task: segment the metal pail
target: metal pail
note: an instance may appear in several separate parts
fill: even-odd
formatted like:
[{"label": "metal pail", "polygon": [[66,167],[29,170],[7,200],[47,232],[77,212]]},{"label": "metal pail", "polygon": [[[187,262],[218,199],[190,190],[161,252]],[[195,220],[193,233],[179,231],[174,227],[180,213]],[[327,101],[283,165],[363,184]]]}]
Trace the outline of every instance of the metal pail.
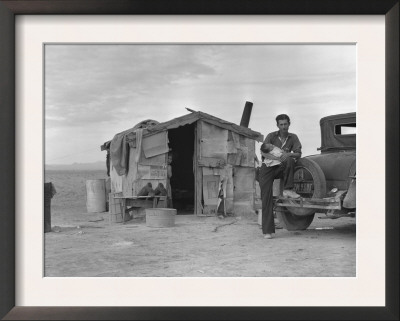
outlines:
[{"label": "metal pail", "polygon": [[171,227],[175,225],[175,223],[176,209],[164,208],[146,208],[146,226],[151,227]]}]

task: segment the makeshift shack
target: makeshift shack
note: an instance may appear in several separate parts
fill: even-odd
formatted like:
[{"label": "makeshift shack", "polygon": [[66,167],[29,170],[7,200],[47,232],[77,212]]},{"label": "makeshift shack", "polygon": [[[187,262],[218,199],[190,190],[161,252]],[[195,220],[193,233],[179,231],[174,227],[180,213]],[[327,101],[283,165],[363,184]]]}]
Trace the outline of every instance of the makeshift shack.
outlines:
[{"label": "makeshift shack", "polygon": [[203,215],[216,214],[222,202],[225,214],[233,213],[237,215],[253,212],[256,193],[255,168],[255,141],[263,142],[263,135],[248,128],[231,123],[205,113],[194,111],[188,114],[163,123],[148,120],[140,123],[133,128],[115,135],[112,140],[103,144],[100,148],[109,152],[109,173],[111,180],[111,193],[121,192],[123,196],[138,195],[139,191],[150,182],[154,190],[160,182],[167,188],[174,208],[178,209],[178,213]]}]

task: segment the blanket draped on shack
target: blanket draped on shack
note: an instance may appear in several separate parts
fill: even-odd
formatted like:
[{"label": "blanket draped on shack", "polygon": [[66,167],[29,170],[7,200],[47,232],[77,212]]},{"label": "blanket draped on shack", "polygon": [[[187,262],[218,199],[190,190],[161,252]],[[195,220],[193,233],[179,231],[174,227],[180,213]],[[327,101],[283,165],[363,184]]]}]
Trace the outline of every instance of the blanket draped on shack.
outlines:
[{"label": "blanket draped on shack", "polygon": [[128,172],[129,156],[129,147],[127,141],[126,143],[126,138],[125,133],[121,133],[115,135],[111,142],[110,147],[110,155],[112,164],[119,176],[124,175]]},{"label": "blanket draped on shack", "polygon": [[136,145],[137,153],[136,151],[135,161],[136,163],[139,162],[140,157],[142,148],[142,144],[143,128],[140,128],[135,130],[136,138]]},{"label": "blanket draped on shack", "polygon": [[[129,145],[126,136],[129,131],[127,131],[115,135],[110,144],[110,156],[112,164],[119,176],[126,175],[129,169]],[[157,121],[148,119],[140,122],[131,129],[136,135],[136,146],[137,150],[135,162],[138,162],[140,157],[142,146],[142,138],[144,129],[159,124]]]}]

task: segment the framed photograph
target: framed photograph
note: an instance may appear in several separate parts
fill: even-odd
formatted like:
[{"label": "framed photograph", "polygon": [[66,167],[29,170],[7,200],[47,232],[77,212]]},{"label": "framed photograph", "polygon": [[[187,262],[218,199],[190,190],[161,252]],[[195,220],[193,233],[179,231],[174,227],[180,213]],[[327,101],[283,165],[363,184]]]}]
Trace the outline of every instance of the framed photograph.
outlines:
[{"label": "framed photograph", "polygon": [[[0,16],[1,138],[3,149],[1,198],[5,206],[1,214],[1,296],[0,315],[5,319],[191,319],[200,317],[206,319],[399,319],[398,244],[398,214],[399,1],[334,1],[330,2],[284,1],[227,2],[197,1],[189,4],[176,1],[0,1]],[[260,214],[245,202],[257,203],[256,184],[252,177],[264,138],[283,148],[270,153],[303,153],[294,170],[294,188],[274,194],[276,221],[284,226],[270,241]],[[168,206],[178,213],[175,228],[156,230],[150,224],[164,224],[148,213],[169,214]],[[331,170],[343,161],[350,176],[345,189]],[[326,217],[351,219],[347,225],[338,220],[319,220],[323,216],[305,213],[302,207],[323,209]],[[195,233],[196,224],[185,221],[188,217],[201,218],[203,228],[215,227],[212,233]],[[102,171],[83,175],[84,164],[101,160]],[[50,224],[47,195],[62,195],[55,202],[55,216]],[[69,182],[69,192],[62,186],[43,191],[43,182]],[[291,134],[279,143],[278,136],[285,132],[285,125],[299,135],[302,147]],[[176,248],[173,230],[188,244]],[[96,183],[109,190],[99,202]],[[87,202],[74,202],[86,187]],[[355,212],[355,167],[357,166],[357,216]],[[129,158],[125,158],[116,143],[129,151]],[[140,198],[143,193],[152,197],[150,201]],[[215,265],[205,260],[212,255]],[[305,184],[309,172],[313,181]],[[265,246],[267,254],[259,252]],[[281,206],[287,211],[276,211]]]}]

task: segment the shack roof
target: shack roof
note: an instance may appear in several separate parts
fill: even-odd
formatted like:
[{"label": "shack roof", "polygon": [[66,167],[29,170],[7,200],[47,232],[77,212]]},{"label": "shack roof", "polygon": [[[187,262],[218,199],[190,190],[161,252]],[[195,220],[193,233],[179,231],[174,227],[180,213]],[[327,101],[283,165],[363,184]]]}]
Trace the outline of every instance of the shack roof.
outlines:
[{"label": "shack roof", "polygon": [[[199,120],[201,120],[214,125],[234,132],[257,141],[262,142],[263,140],[263,135],[246,127],[241,126],[224,120],[203,112],[197,111],[173,119],[156,125],[147,127],[143,131],[143,137],[149,136],[160,132],[176,128],[196,122]],[[122,134],[126,135],[128,142],[134,140],[136,135],[134,129],[132,128],[118,134],[120,135]],[[101,145],[101,150],[108,149],[111,142],[112,141],[108,141]]]}]

